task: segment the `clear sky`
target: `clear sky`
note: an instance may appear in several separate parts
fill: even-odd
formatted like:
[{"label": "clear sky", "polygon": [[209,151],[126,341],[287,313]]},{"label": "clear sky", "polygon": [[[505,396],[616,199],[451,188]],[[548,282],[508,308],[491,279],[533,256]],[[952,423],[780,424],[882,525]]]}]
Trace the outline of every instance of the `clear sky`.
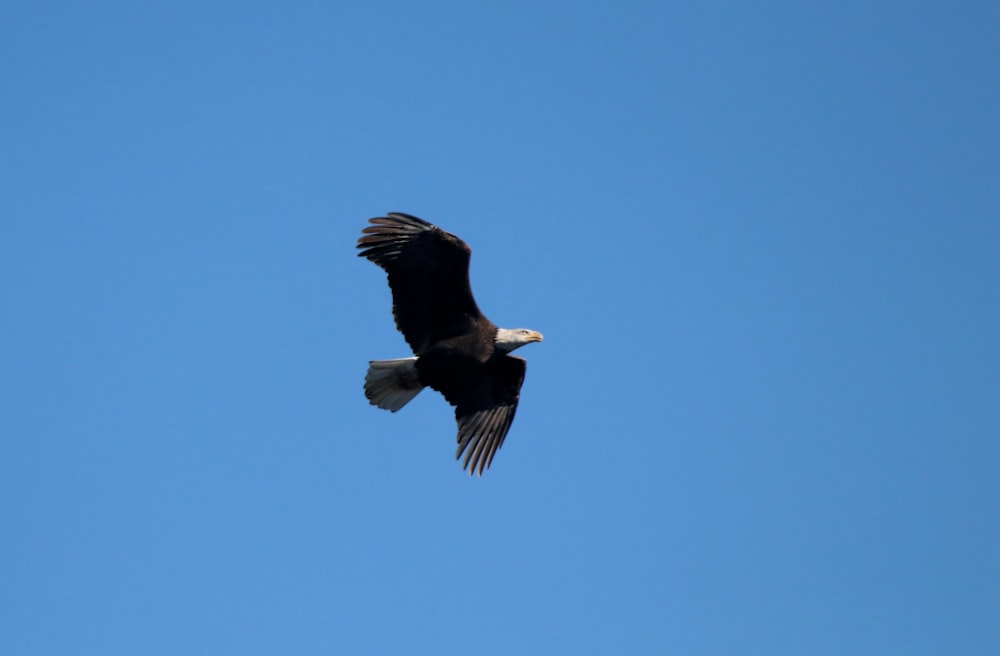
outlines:
[{"label": "clear sky", "polygon": [[[362,654],[990,655],[1000,653],[1000,8],[996,2],[45,2],[7,1],[0,32],[0,652],[11,655]],[[353,248],[366,219],[389,211],[415,213],[464,238],[473,247],[472,280],[479,304],[496,324],[540,330],[547,341],[523,348],[529,367],[517,418],[489,473],[471,480],[455,462],[453,410],[429,391],[395,415],[369,406],[361,391],[368,360],[410,355],[392,322],[385,276]]]}]

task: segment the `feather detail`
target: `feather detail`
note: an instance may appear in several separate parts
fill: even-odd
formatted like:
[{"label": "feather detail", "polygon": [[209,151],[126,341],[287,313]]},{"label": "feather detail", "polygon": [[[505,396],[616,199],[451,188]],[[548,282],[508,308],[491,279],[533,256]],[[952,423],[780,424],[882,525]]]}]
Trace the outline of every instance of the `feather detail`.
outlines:
[{"label": "feather detail", "polygon": [[371,361],[365,380],[365,394],[371,404],[380,408],[396,412],[402,408],[420,392],[425,386],[420,383],[415,364],[417,357],[399,359]]}]

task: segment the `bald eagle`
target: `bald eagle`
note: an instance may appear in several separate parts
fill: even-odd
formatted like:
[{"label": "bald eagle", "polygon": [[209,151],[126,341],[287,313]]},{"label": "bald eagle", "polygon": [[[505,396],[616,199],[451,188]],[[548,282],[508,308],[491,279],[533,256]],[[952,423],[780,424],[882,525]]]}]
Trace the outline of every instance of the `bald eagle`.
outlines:
[{"label": "bald eagle", "polygon": [[543,341],[541,333],[532,330],[499,328],[483,315],[474,300],[469,281],[470,248],[463,240],[419,218],[401,213],[392,213],[371,219],[358,242],[359,254],[386,270],[392,295],[394,321],[415,355],[408,358],[370,361],[363,389],[371,404],[396,413],[426,387],[439,391],[454,408],[458,427],[456,460],[465,453],[463,469],[483,475],[503,442],[514,417],[526,369],[526,361],[509,353],[527,343]]}]

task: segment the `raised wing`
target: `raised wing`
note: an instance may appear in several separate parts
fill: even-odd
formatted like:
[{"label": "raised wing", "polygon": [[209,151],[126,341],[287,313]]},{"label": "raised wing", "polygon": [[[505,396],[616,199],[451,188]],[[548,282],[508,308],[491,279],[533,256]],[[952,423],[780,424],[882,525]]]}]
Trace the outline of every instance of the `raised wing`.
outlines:
[{"label": "raised wing", "polygon": [[370,218],[372,225],[365,228],[357,246],[361,250],[360,254],[386,270],[393,298],[393,313],[396,325],[416,355],[436,342],[467,331],[472,323],[482,318],[471,291],[469,280],[470,247],[459,238],[417,217],[400,213],[390,213],[384,217]]}]

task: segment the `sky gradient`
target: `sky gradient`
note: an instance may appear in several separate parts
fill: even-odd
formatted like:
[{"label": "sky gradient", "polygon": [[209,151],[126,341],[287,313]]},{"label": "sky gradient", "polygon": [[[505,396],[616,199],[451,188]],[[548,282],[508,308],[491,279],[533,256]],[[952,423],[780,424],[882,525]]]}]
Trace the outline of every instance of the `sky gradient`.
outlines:
[{"label": "sky gradient", "polygon": [[[0,23],[0,326],[0,652],[7,654],[370,654],[988,655],[1000,650],[1000,90],[1000,6],[987,3],[618,2],[532,3],[14,2]],[[413,213],[459,235],[472,246],[471,280],[480,307],[497,325],[538,329],[547,339],[521,350],[529,365],[516,420],[489,473],[471,480],[454,460],[453,410],[428,390],[396,415],[369,406],[361,389],[368,360],[410,355],[392,322],[386,277],[353,248],[367,219],[390,211]]]}]

